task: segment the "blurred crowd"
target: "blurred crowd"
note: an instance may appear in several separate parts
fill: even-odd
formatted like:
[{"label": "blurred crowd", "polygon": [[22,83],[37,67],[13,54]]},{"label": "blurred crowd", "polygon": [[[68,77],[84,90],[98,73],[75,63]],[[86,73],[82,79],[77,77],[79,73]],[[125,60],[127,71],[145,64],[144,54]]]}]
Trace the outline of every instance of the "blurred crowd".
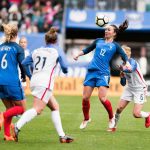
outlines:
[{"label": "blurred crowd", "polygon": [[0,3],[0,24],[3,23],[13,23],[17,24],[21,33],[31,33],[44,32],[48,31],[49,27],[53,26],[54,24],[59,29],[61,28],[63,9],[63,0],[1,0]]},{"label": "blurred crowd", "polygon": [[90,9],[107,10],[122,10],[126,11],[127,10],[144,11],[150,11],[150,0],[65,0],[67,7],[75,8],[86,9]]}]

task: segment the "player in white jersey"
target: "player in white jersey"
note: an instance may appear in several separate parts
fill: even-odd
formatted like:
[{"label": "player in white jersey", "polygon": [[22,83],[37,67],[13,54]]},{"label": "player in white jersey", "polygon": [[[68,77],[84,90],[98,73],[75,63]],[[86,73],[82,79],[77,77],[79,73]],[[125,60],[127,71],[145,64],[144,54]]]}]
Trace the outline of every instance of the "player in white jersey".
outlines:
[{"label": "player in white jersey", "polygon": [[[55,68],[59,61],[59,63],[64,73],[67,73],[67,67],[64,62],[62,55],[61,57],[61,52],[56,42],[57,42],[57,32],[56,28],[52,27],[51,28],[45,35],[45,38],[46,46],[38,49],[34,50],[32,54],[25,59],[22,63],[23,64],[26,71],[27,76],[32,79],[31,80],[30,85],[32,94],[34,97],[33,107],[25,112],[18,121],[15,125],[13,132],[15,140],[18,141],[18,135],[19,131],[24,124],[30,121],[35,117],[41,113],[46,106],[47,106],[51,109],[52,113],[51,114],[54,125],[59,136],[59,139],[61,143],[69,143],[73,141],[73,138],[66,136],[63,130],[60,116],[59,111],[59,106],[55,98],[52,93],[53,92],[55,73]],[[31,76],[31,74],[29,66],[33,63],[33,72]]]},{"label": "player in white jersey", "polygon": [[[116,112],[114,116],[115,124],[112,124],[112,129],[111,127],[110,131],[115,131],[117,126],[118,121],[121,113],[129,103],[129,102],[133,101],[134,102],[133,115],[136,118],[145,118],[145,126],[147,129],[150,125],[150,113],[142,111],[143,105],[146,100],[146,98],[147,86],[142,74],[138,63],[132,58],[130,58],[131,56],[131,48],[127,46],[123,45],[122,47],[124,51],[125,51],[129,59],[129,61],[132,67],[132,70],[127,70],[129,69],[124,66],[121,66],[121,72],[120,77],[121,75],[121,79],[120,81],[123,86],[125,86],[125,88],[122,95],[118,105],[117,108]],[[126,79],[128,83],[126,84]]]}]

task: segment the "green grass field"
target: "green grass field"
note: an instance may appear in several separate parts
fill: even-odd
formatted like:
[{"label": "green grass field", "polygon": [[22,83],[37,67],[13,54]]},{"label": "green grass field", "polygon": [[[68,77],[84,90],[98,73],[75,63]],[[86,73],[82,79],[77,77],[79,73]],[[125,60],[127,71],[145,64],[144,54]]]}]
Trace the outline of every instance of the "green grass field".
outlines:
[{"label": "green grass field", "polygon": [[[47,107],[42,114],[24,126],[21,131],[19,135],[19,143],[11,142],[7,142],[3,141],[3,131],[1,131],[0,136],[0,150],[14,150],[12,149],[19,150],[58,150],[136,150],[134,149],[141,150],[150,150],[150,128],[146,129],[144,126],[144,119],[137,119],[133,118],[132,113],[133,104],[131,103],[122,114],[118,127],[117,131],[114,133],[110,133],[106,131],[108,124],[108,117],[106,112],[102,106],[99,102],[97,97],[91,97],[91,115],[92,121],[85,130],[79,130],[79,126],[82,120],[81,103],[81,97],[65,96],[57,96],[58,101],[60,105],[61,116],[63,124],[64,129],[67,134],[72,136],[76,140],[72,143],[68,144],[59,144],[58,137],[51,121],[50,111]],[[113,97],[109,99],[111,99],[114,108],[115,110],[119,97]],[[145,103],[143,110],[150,111],[150,98],[147,103]],[[28,108],[32,107],[32,96],[28,96],[27,99]],[[3,111],[4,109],[2,102],[0,105],[0,110]],[[17,121],[17,119],[14,119],[13,122]]]}]

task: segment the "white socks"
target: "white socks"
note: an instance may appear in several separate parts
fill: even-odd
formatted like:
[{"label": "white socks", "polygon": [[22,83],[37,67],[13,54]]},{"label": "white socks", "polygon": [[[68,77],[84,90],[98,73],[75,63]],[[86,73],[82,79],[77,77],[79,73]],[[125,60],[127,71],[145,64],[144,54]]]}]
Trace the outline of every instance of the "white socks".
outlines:
[{"label": "white socks", "polygon": [[24,125],[30,121],[36,116],[37,116],[37,113],[35,109],[33,108],[30,109],[23,113],[23,114],[16,124],[17,128],[20,130]]},{"label": "white socks", "polygon": [[140,111],[142,112],[139,114],[141,114],[141,118],[147,118],[149,115],[149,113],[147,112]]},{"label": "white socks", "polygon": [[60,114],[58,110],[53,111],[51,112],[52,122],[53,122],[57,132],[59,136],[65,136],[65,134],[63,130],[61,121]]},{"label": "white socks", "polygon": [[[33,108],[31,109],[30,109],[23,113],[23,114],[16,124],[17,128],[20,130],[24,125],[30,121],[36,116],[37,116],[37,113],[35,109]],[[54,111],[51,112],[52,121],[54,125],[59,136],[65,136],[65,134],[63,130],[61,121],[60,114],[58,110]]]}]

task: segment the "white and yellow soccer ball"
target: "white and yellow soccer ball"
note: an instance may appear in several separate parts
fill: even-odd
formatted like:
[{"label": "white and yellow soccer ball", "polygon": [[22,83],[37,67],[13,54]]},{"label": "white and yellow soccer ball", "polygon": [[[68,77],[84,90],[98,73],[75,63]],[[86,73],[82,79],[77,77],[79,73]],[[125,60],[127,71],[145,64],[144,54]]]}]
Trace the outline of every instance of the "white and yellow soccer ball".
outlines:
[{"label": "white and yellow soccer ball", "polygon": [[103,27],[109,23],[109,18],[107,16],[103,15],[96,15],[95,22],[97,26],[102,27]]}]

